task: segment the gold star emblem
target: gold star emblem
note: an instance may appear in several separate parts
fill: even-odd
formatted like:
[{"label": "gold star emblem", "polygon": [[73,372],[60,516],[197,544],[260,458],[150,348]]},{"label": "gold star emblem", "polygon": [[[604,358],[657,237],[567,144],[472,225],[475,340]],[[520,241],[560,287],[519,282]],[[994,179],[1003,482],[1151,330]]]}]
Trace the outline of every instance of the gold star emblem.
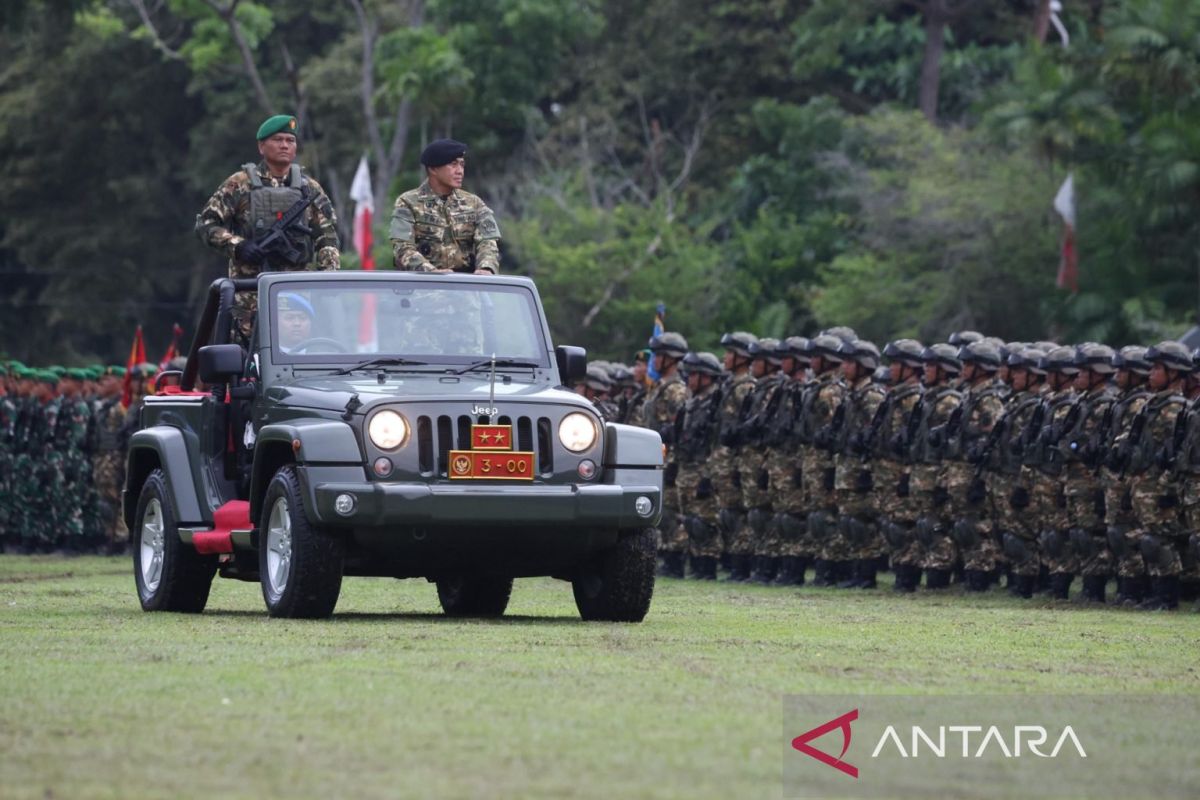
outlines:
[{"label": "gold star emblem", "polygon": [[501,445],[505,443],[505,435],[502,431],[498,431],[495,435],[496,444]]},{"label": "gold star emblem", "polygon": [[492,435],[485,431],[480,433],[480,439],[483,444],[487,444],[491,441]]}]

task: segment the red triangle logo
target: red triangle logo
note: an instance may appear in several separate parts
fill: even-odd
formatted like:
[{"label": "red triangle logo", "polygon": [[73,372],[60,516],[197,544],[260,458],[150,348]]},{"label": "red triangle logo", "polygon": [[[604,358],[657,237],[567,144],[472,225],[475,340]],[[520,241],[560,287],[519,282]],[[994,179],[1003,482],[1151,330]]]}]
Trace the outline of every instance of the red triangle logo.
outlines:
[{"label": "red triangle logo", "polygon": [[[854,778],[858,778],[858,768],[842,760],[851,743],[851,723],[859,717],[857,708],[804,733],[792,740],[792,747],[805,754]],[[843,736],[843,746],[837,758],[812,746],[808,743],[835,729],[841,729]]]}]

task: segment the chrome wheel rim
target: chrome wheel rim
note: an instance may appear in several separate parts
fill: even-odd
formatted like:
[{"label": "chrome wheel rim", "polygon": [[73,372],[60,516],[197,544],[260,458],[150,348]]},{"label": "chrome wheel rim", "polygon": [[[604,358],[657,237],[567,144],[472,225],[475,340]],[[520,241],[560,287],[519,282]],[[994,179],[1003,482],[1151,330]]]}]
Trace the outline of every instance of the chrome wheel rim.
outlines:
[{"label": "chrome wheel rim", "polygon": [[148,594],[153,594],[158,589],[161,578],[164,553],[164,527],[162,505],[156,497],[149,501],[142,519],[140,538],[140,571],[143,584]]},{"label": "chrome wheel rim", "polygon": [[267,577],[271,593],[275,596],[279,596],[285,591],[290,574],[292,551],[291,517],[286,499],[279,497],[272,507],[267,529]]}]

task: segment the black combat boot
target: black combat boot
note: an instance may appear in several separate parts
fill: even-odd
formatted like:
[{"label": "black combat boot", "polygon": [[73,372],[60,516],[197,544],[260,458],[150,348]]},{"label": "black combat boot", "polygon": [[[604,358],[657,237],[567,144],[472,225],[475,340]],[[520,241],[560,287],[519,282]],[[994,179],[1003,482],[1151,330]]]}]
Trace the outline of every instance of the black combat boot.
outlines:
[{"label": "black combat boot", "polygon": [[1179,576],[1161,576],[1151,578],[1152,595],[1137,607],[1142,610],[1173,610],[1179,607]]},{"label": "black combat boot", "polygon": [[719,564],[720,569],[729,572],[732,568],[732,555],[727,552],[723,552],[720,557]]},{"label": "black combat boot", "polygon": [[771,584],[774,580],[780,568],[782,560],[780,557],[766,557],[764,564],[764,584]]},{"label": "black combat boot", "polygon": [[1036,581],[1036,575],[1018,575],[1016,578],[1016,589],[1015,594],[1024,599],[1031,599],[1033,595]]},{"label": "black combat boot", "polygon": [[837,562],[837,573],[839,580],[837,584],[837,588],[845,589],[858,588],[860,580],[858,573],[859,560],[853,561],[841,561]]},{"label": "black combat boot", "polygon": [[857,588],[866,589],[873,589],[877,588],[877,570],[878,564],[876,559],[863,559],[858,562],[858,579]]},{"label": "black combat boot", "polygon": [[1179,599],[1182,601],[1193,601],[1200,597],[1200,581],[1193,579],[1180,579],[1180,590]]},{"label": "black combat boot", "polygon": [[1123,606],[1136,606],[1145,600],[1149,591],[1149,578],[1144,575],[1130,577],[1118,578],[1118,593],[1114,602]]},{"label": "black combat boot", "polygon": [[709,556],[703,556],[699,557],[693,557],[691,561],[692,567],[692,578],[700,580],[716,580],[717,576],[717,558]]},{"label": "black combat boot", "polygon": [[903,564],[893,564],[892,568],[895,578],[893,591],[899,593],[912,593],[915,589],[916,583],[912,579],[914,574],[919,581],[919,573],[914,566]]},{"label": "black combat boot", "polygon": [[779,567],[772,583],[777,586],[789,586],[794,584],[797,558],[790,556],[780,558]]},{"label": "black combat boot", "polygon": [[684,577],[685,559],[685,554],[681,552],[664,552],[661,554],[662,562],[659,568],[659,575],[663,577],[682,579]]},{"label": "black combat boot", "polygon": [[1047,566],[1043,564],[1039,566],[1039,571],[1035,583],[1035,592],[1040,594],[1051,592],[1051,585],[1050,574]]},{"label": "black combat boot", "polygon": [[749,578],[751,557],[747,555],[739,554],[732,555],[728,580],[732,582],[746,582]]},{"label": "black combat boot", "polygon": [[979,570],[970,569],[964,571],[964,590],[967,592],[980,592],[984,590],[980,586],[981,582]]},{"label": "black combat boot", "polygon": [[1053,599],[1059,599],[1064,600],[1068,599],[1071,585],[1074,576],[1070,573],[1055,573],[1050,576],[1050,594]]},{"label": "black combat boot", "polygon": [[1108,577],[1102,575],[1100,576],[1084,576],[1082,579],[1082,589],[1080,597],[1081,601],[1105,604],[1105,594]]},{"label": "black combat boot", "polygon": [[804,586],[806,582],[806,572],[812,560],[810,556],[801,556],[796,559],[794,582],[794,586]]},{"label": "black combat boot", "polygon": [[811,584],[816,587],[826,587],[830,585],[830,562],[824,559],[817,557],[814,563],[814,576]]},{"label": "black combat boot", "polygon": [[752,560],[752,570],[750,576],[749,581],[753,583],[766,584],[770,582],[770,576],[767,571],[769,558],[762,556],[755,555]]},{"label": "black combat boot", "polygon": [[936,590],[945,589],[950,585],[951,569],[926,569],[926,588]]}]

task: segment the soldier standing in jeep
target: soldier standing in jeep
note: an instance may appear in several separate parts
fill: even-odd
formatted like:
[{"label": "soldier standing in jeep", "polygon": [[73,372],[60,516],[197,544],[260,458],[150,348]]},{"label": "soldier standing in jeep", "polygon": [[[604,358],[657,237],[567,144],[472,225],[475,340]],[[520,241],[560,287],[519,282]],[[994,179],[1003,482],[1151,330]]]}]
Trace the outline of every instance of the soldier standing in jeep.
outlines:
[{"label": "soldier standing in jeep", "polygon": [[396,269],[431,272],[473,272],[477,274],[499,274],[499,243],[501,235],[493,213],[480,198],[462,189],[467,145],[448,139],[433,141],[423,150],[420,159],[426,171],[426,179],[418,188],[402,194],[395,203],[390,231]]}]

